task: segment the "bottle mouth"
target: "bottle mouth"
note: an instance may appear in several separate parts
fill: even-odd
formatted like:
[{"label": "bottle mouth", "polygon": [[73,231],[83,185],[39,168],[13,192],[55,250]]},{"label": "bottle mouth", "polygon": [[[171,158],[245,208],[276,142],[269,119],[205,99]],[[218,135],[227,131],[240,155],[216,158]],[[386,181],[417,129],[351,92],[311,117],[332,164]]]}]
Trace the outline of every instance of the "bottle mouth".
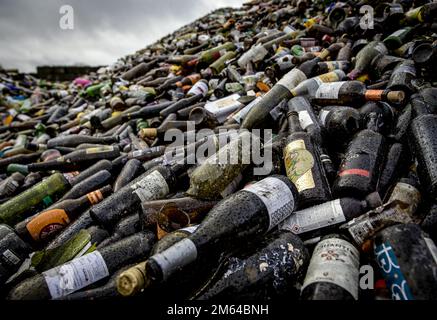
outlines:
[{"label": "bottle mouth", "polygon": [[117,280],[117,290],[121,295],[126,296],[130,296],[134,295],[144,288],[145,283],[144,279],[144,275],[136,267],[122,273]]}]

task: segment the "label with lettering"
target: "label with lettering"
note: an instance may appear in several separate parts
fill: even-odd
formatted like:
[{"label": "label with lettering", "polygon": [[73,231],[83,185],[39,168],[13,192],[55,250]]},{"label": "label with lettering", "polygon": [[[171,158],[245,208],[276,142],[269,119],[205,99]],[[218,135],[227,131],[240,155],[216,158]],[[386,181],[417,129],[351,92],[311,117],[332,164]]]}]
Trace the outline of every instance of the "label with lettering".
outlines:
[{"label": "label with lettering", "polygon": [[340,82],[322,83],[316,92],[315,97],[317,99],[338,99],[339,95],[340,88],[347,82],[341,81]]},{"label": "label with lettering", "polygon": [[287,230],[296,234],[299,234],[337,224],[346,221],[340,202],[340,199],[335,200],[319,205],[301,210],[294,213],[288,218],[284,222],[281,226],[281,230]]},{"label": "label with lettering", "polygon": [[59,230],[63,228],[70,223],[70,220],[64,209],[53,209],[41,213],[29,222],[27,223],[26,228],[33,239],[36,241],[44,240],[50,235]]},{"label": "label with lettering", "polygon": [[7,264],[13,265],[14,266],[18,265],[21,261],[21,259],[14,253],[9,249],[6,249],[2,254],[4,258],[5,259],[7,260]]},{"label": "label with lettering", "polygon": [[358,300],[359,268],[359,252],[353,245],[346,241],[341,239],[331,238],[319,242],[314,250],[307,272],[302,289],[302,290],[310,284],[321,282],[329,282],[341,287],[350,293],[354,299]]},{"label": "label with lettering", "polygon": [[281,222],[293,212],[295,205],[295,200],[293,194],[286,183],[277,178],[269,177],[244,188],[245,191],[252,192],[260,198],[266,207],[269,215],[269,225],[268,230],[270,230]]},{"label": "label with lettering", "polygon": [[387,287],[390,291],[392,295],[392,300],[414,300],[411,290],[401,270],[394,251],[390,243],[382,243],[382,244],[374,246],[374,251],[376,258],[377,262],[384,277]]},{"label": "label with lettering", "polygon": [[169,187],[166,181],[162,175],[157,169],[142,179],[131,186],[131,189],[135,192],[142,202],[145,202],[151,200],[159,199],[163,197],[169,193]]},{"label": "label with lettering", "polygon": [[95,251],[85,255],[62,265],[46,271],[42,273],[44,277],[51,295],[52,299],[56,299],[65,296],[94,283],[110,275],[106,264],[100,252]]},{"label": "label with lettering", "polygon": [[299,115],[299,121],[301,126],[303,130],[306,130],[306,128],[314,123],[308,111],[307,110],[303,110],[298,113]]},{"label": "label with lettering", "polygon": [[286,88],[291,91],[293,89],[300,83],[307,79],[306,75],[300,70],[296,68],[295,68],[283,76],[283,78],[278,81],[276,85],[280,85]]},{"label": "label with lettering", "polygon": [[330,110],[321,110],[319,114],[319,118],[322,125],[322,126],[326,126],[326,120],[327,116],[330,112]]}]

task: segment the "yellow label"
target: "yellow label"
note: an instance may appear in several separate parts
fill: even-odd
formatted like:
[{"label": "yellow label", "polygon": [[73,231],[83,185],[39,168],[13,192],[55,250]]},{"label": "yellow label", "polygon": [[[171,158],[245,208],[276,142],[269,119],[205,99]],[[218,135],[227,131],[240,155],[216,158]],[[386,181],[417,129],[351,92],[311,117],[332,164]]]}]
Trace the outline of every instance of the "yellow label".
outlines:
[{"label": "yellow label", "polygon": [[315,163],[314,158],[310,152],[305,148],[305,144],[303,140],[297,140],[292,142],[287,145],[284,151],[284,158],[287,176],[296,186],[299,192],[309,189],[315,188],[315,184],[311,169],[312,169]]}]

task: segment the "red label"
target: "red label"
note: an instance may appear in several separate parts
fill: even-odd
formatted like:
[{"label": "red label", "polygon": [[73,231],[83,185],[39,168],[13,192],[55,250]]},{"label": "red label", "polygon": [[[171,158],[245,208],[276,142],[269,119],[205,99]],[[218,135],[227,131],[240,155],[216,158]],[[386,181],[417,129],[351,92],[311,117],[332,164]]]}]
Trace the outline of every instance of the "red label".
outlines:
[{"label": "red label", "polygon": [[361,176],[368,177],[370,176],[370,172],[368,170],[358,169],[346,169],[348,170],[341,171],[339,174],[339,176],[352,175],[357,175]]}]

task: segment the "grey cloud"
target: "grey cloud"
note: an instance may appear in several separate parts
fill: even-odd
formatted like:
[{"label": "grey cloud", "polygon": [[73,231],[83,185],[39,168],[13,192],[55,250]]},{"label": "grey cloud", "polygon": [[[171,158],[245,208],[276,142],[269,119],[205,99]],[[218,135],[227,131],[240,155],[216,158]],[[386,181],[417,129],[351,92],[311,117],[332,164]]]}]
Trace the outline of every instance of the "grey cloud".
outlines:
[{"label": "grey cloud", "polygon": [[[21,0],[0,0],[0,64],[6,67],[15,67],[27,72],[34,71],[37,65],[48,64],[77,64],[104,65],[112,63],[118,58],[142,48],[182,26],[200,17],[217,8],[228,6],[239,7],[245,1],[241,0],[142,0],[47,0],[43,1]],[[64,3],[72,6],[74,10],[74,30],[60,30],[59,25],[59,9]]]}]

